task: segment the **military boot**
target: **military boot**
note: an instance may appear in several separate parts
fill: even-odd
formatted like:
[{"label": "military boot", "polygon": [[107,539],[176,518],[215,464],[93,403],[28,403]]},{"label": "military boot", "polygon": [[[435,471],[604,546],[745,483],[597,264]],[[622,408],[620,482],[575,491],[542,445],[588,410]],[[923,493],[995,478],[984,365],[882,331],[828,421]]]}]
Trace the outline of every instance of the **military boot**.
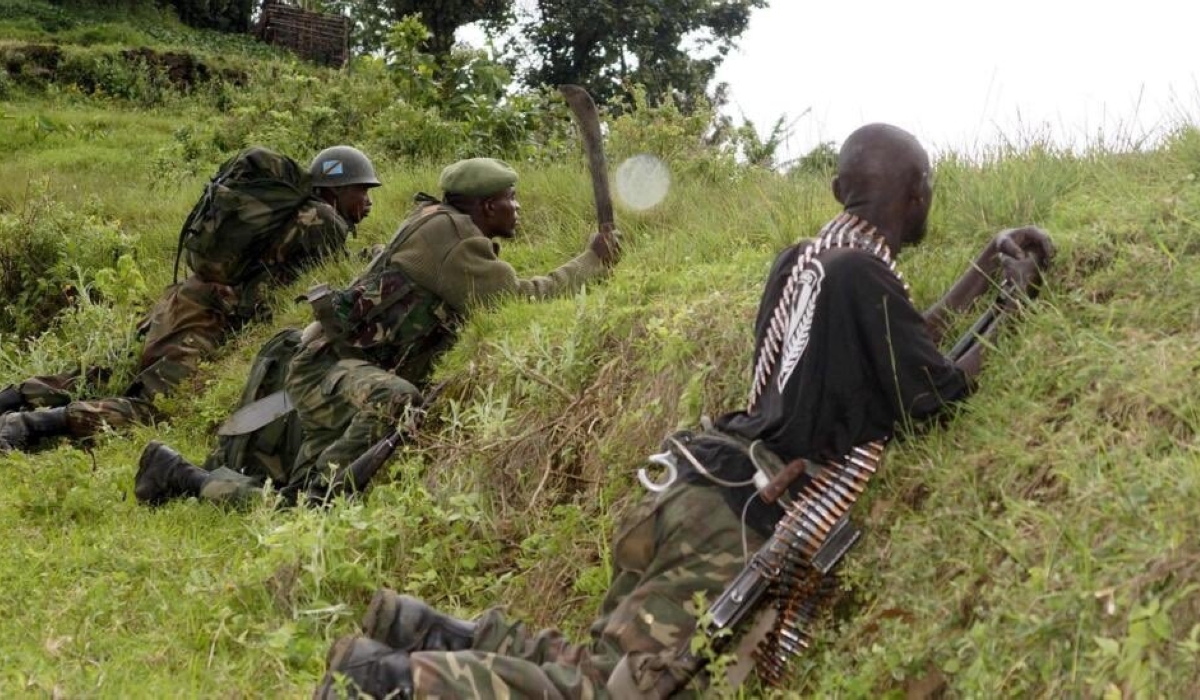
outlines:
[{"label": "military boot", "polygon": [[69,434],[65,407],[44,410],[12,412],[0,417],[0,451],[25,450],[39,439]]},{"label": "military boot", "polygon": [[393,649],[407,652],[422,651],[458,651],[470,648],[476,627],[476,623],[450,617],[439,612],[418,599],[397,593],[389,589],[381,589],[375,593],[362,622],[364,632],[369,638],[386,644]]},{"label": "military boot", "polygon": [[10,385],[0,391],[0,415],[21,410],[25,407],[24,399],[21,393],[15,387]]},{"label": "military boot", "polygon": [[[409,655],[405,652],[397,651],[379,642],[360,636],[346,636],[336,641],[327,655],[327,673],[313,695],[313,700],[328,700],[355,699],[366,696],[379,699],[411,700],[414,696],[414,682]],[[339,680],[335,674],[343,676],[345,680]]]},{"label": "military boot", "polygon": [[135,497],[139,502],[149,505],[159,505],[172,499],[200,495],[201,490],[209,477],[209,473],[190,463],[175,450],[158,441],[151,441],[144,450],[139,461],[139,467],[135,477]]}]

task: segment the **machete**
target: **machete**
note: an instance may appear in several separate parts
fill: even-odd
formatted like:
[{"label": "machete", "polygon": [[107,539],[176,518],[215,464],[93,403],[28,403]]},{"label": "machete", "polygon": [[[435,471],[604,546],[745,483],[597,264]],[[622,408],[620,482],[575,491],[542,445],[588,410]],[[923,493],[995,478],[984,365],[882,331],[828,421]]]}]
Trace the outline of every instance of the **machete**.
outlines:
[{"label": "machete", "polygon": [[293,410],[293,404],[285,390],[279,390],[261,399],[257,400],[238,409],[224,422],[218,430],[218,435],[225,436],[233,436],[247,434],[262,427]]},{"label": "machete", "polygon": [[598,112],[593,99],[585,89],[577,85],[561,85],[558,89],[565,98],[580,129],[592,184],[599,231],[604,234],[612,231],[615,227],[612,201],[608,178],[608,173]]}]

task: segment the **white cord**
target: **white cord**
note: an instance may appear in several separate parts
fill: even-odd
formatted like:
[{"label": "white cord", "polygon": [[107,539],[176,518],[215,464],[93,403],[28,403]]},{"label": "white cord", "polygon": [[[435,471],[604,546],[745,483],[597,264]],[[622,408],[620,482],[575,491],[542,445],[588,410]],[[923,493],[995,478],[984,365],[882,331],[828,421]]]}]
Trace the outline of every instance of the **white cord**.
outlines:
[{"label": "white cord", "polygon": [[743,507],[741,517],[741,535],[743,554],[743,566],[748,565],[750,560],[750,555],[748,549],[747,522],[748,510],[751,503],[755,498],[759,497],[759,494],[756,490],[746,501]]},{"label": "white cord", "polygon": [[668,437],[669,442],[676,447],[696,471],[714,483],[730,488],[735,488],[752,485],[755,482],[753,477],[744,481],[736,482],[728,481],[720,478],[713,474],[705,468],[683,444],[673,437]]}]

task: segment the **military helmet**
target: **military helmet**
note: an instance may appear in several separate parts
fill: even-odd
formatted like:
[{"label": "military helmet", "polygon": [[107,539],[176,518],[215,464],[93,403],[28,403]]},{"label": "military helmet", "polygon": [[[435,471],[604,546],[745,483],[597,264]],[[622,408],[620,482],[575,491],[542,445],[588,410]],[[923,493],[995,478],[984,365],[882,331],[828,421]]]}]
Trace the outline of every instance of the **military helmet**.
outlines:
[{"label": "military helmet", "polygon": [[369,158],[362,152],[350,146],[341,145],[327,148],[316,155],[310,166],[310,171],[313,187],[336,187],[352,185],[365,185],[369,187],[376,187],[382,184],[377,178],[375,170]]}]

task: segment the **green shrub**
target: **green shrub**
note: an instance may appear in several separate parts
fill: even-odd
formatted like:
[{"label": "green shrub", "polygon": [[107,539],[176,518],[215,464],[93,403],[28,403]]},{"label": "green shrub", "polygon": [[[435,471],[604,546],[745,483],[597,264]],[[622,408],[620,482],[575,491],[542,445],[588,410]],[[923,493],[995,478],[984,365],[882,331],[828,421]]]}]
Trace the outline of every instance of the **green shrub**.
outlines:
[{"label": "green shrub", "polygon": [[0,23],[7,25],[11,23],[18,23],[22,26],[32,29],[37,29],[52,33],[62,31],[76,26],[76,21],[72,14],[62,8],[45,2],[34,0],[3,0],[0,4]]},{"label": "green shrub", "polygon": [[[59,204],[48,194],[46,181],[34,184],[20,211],[0,212],[0,293],[7,301],[0,313],[0,332],[26,337],[44,330],[61,310],[91,295],[99,295],[92,285],[105,269],[114,268],[122,257],[133,253],[135,241],[123,231],[119,223],[84,210],[73,210]],[[118,286],[110,285],[110,292]]]}]

